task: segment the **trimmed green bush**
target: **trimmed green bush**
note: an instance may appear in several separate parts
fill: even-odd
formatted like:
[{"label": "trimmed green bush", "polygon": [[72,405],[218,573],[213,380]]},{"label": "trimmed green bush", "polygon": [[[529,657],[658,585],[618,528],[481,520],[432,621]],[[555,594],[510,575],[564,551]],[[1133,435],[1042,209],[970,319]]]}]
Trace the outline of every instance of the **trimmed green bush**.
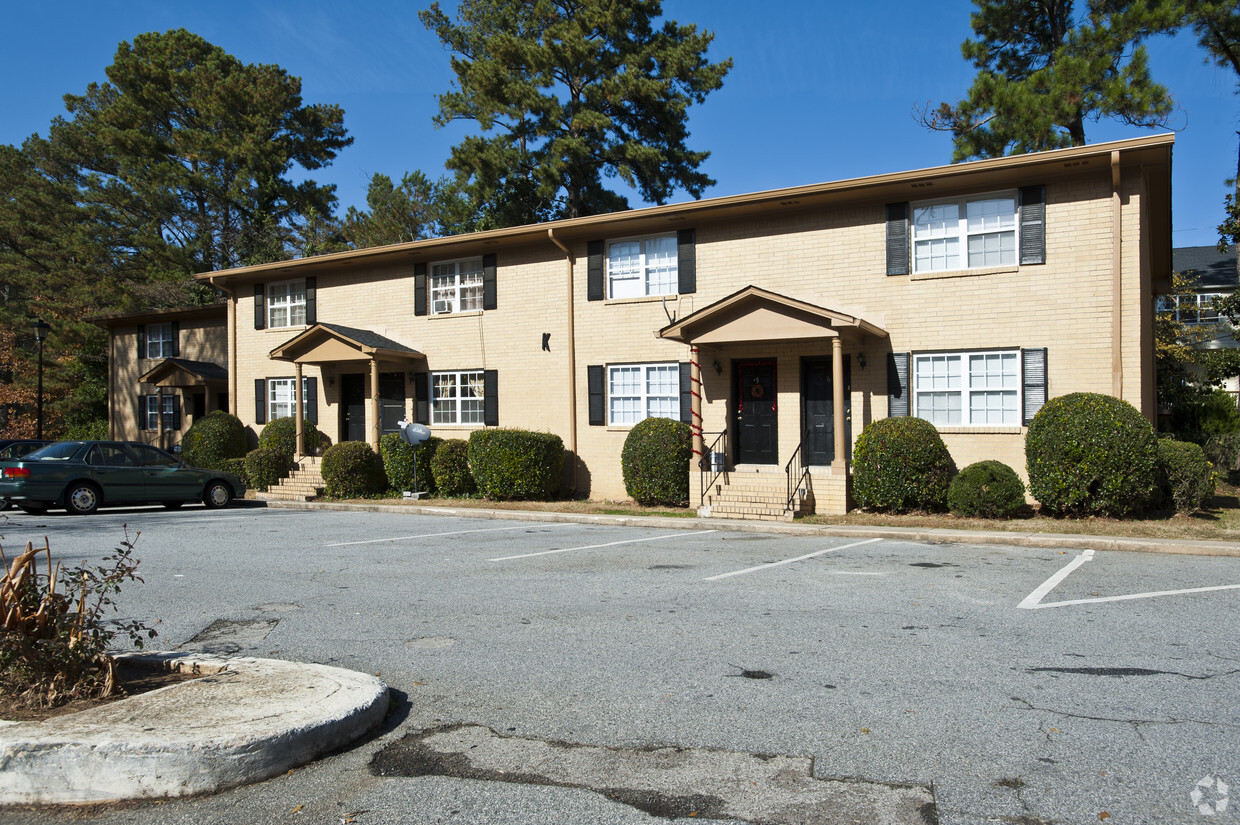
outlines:
[{"label": "trimmed green bush", "polygon": [[955,469],[954,463],[935,426],[922,418],[895,417],[877,420],[866,426],[857,441],[854,451],[853,493],[857,503],[864,509],[894,512],[914,510],[941,511],[945,507],[948,488]]},{"label": "trimmed green bush", "polygon": [[493,500],[552,500],[558,497],[562,484],[564,461],[563,441],[558,435],[512,429],[487,429],[471,432],[467,453],[469,466],[474,479],[483,495]]},{"label": "trimmed green bush", "polygon": [[955,515],[968,518],[1004,519],[1014,517],[1025,505],[1025,487],[1018,475],[1012,468],[998,461],[988,460],[968,465],[950,482],[947,495],[948,508]]},{"label": "trimmed green bush", "polygon": [[1177,513],[1191,513],[1203,508],[1210,497],[1214,495],[1216,483],[1214,468],[1207,459],[1203,450],[1196,444],[1164,438],[1157,441],[1157,448],[1160,465],[1160,484],[1165,504],[1174,508]]},{"label": "trimmed green bush", "polygon": [[477,492],[477,486],[470,471],[468,461],[468,442],[462,439],[450,439],[442,442],[435,452],[430,464],[437,490],[442,496],[462,496],[471,495]]},{"label": "trimmed green bush", "polygon": [[1150,424],[1132,405],[1115,397],[1090,393],[1074,393],[1049,400],[1035,416],[1027,431],[1025,446],[1030,492],[1046,512],[1055,515],[1081,517],[1085,516],[1132,517],[1148,507],[1157,492],[1157,441]]},{"label": "trimmed green bush", "polygon": [[223,411],[214,411],[196,420],[182,438],[182,459],[191,466],[206,469],[224,469],[224,462],[233,459],[243,459],[247,452],[247,441],[245,428],[239,418]]},{"label": "trimmed green bush", "polygon": [[[282,417],[274,419],[266,424],[258,437],[258,446],[276,449],[286,455],[291,461],[295,454],[296,434],[296,423],[294,417]],[[305,440],[305,452],[311,456],[320,448],[330,442],[320,433],[315,425],[308,420],[303,419],[303,429]]]},{"label": "trimmed green bush", "polygon": [[321,470],[327,496],[338,498],[361,498],[381,494],[387,487],[387,479],[384,472],[382,460],[367,443],[346,441],[328,448],[323,455]]},{"label": "trimmed green bush", "polygon": [[258,491],[265,491],[274,486],[290,472],[291,458],[276,449],[268,447],[259,447],[247,454],[244,460],[245,473],[243,477],[247,480],[247,484]]},{"label": "trimmed green bush", "polygon": [[[399,433],[389,433],[380,438],[380,451],[390,490],[397,491],[425,492],[433,495],[437,492],[432,470],[433,458],[444,440],[433,435],[415,448],[404,441]],[[417,483],[420,490],[414,490],[415,453],[416,455]]]},{"label": "trimmed green bush", "polygon": [[667,505],[683,507],[689,504],[689,467],[692,454],[691,430],[688,424],[668,418],[647,418],[635,425],[627,434],[621,455],[622,473],[627,494],[642,505]]},{"label": "trimmed green bush", "polygon": [[248,479],[245,463],[245,458],[229,458],[222,461],[219,469],[237,476],[248,486],[253,486]]}]

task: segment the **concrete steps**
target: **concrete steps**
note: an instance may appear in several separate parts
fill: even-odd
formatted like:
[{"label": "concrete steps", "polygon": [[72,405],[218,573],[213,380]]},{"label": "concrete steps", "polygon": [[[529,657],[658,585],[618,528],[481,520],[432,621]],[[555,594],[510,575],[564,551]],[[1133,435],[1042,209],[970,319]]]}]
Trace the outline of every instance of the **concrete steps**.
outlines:
[{"label": "concrete steps", "polygon": [[306,456],[300,459],[296,468],[276,486],[271,488],[264,494],[258,494],[268,499],[295,501],[310,501],[323,493],[324,483],[321,473],[321,457]]},{"label": "concrete steps", "polygon": [[787,476],[781,467],[741,466],[719,476],[708,491],[699,510],[700,515],[718,518],[782,521],[792,521],[797,516],[813,512],[812,490],[801,490],[789,509],[787,498]]}]

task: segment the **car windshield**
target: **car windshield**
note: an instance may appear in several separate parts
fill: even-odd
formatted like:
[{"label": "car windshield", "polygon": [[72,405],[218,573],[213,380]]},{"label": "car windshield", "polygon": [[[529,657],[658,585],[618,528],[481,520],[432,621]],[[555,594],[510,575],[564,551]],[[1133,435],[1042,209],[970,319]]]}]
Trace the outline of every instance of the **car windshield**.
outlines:
[{"label": "car windshield", "polygon": [[37,460],[58,460],[62,461],[71,459],[83,447],[83,442],[57,442],[41,448],[27,455],[26,459]]}]

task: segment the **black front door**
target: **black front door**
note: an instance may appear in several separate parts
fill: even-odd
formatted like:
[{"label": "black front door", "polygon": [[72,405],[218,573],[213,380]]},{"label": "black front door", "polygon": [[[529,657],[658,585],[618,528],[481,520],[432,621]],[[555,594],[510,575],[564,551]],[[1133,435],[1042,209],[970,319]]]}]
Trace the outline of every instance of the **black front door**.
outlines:
[{"label": "black front door", "polygon": [[398,422],[406,416],[404,374],[398,373],[380,373],[379,378],[380,410],[380,435],[399,432]]},{"label": "black front door", "polygon": [[777,464],[778,436],[776,414],[776,364],[772,361],[758,362],[740,362],[736,364],[737,410],[737,447],[736,462],[740,464]]},{"label": "black front door", "polygon": [[345,441],[366,441],[365,421],[366,417],[366,376],[362,374],[342,374],[341,379],[340,431]]},{"label": "black front door", "polygon": [[[830,465],[834,459],[834,414],[832,365],[830,357],[808,357],[802,359],[802,424],[805,432],[804,461],[806,465]],[[845,355],[843,363],[845,408],[845,445],[850,443],[849,421],[850,403],[850,359]]]}]

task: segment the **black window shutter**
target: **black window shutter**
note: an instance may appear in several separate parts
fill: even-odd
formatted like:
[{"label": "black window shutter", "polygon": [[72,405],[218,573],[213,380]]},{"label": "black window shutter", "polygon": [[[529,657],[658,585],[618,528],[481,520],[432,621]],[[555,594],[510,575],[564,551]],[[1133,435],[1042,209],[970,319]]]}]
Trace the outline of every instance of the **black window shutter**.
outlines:
[{"label": "black window shutter", "polygon": [[691,366],[689,362],[679,362],[680,415],[680,422],[692,424],[692,395]]},{"label": "black window shutter", "polygon": [[1020,257],[1019,261],[1020,265],[1045,264],[1045,207],[1046,191],[1044,185],[1021,188],[1020,193]]},{"label": "black window shutter", "polygon": [[495,254],[483,255],[483,310],[497,310],[497,287],[496,280],[497,258]]},{"label": "black window shutter", "polygon": [[1036,414],[1046,402],[1048,389],[1047,370],[1047,348],[1031,348],[1022,350],[1023,415],[1022,416],[1022,425],[1029,425]]},{"label": "black window shutter", "polygon": [[695,229],[687,229],[678,231],[678,294],[690,294],[696,292]]},{"label": "black window shutter", "polygon": [[587,301],[596,301],[605,299],[604,278],[604,244],[602,240],[587,242]]},{"label": "black window shutter", "polygon": [[181,399],[179,394],[175,394],[171,396],[172,401],[171,420],[170,426],[166,423],[164,428],[174,431],[179,431],[181,428]]},{"label": "black window shutter", "polygon": [[314,276],[305,277],[305,305],[306,325],[313,325],[317,323],[317,310],[316,277]]},{"label": "black window shutter", "polygon": [[910,401],[909,380],[911,353],[893,353],[887,355],[888,411],[888,417],[905,417],[910,415]]},{"label": "black window shutter", "polygon": [[589,426],[606,425],[605,367],[601,365],[587,367],[588,385],[588,404]]},{"label": "black window shutter", "polygon": [[136,334],[137,346],[137,358],[142,359],[148,358],[147,357],[146,327],[143,325],[138,325]]},{"label": "black window shutter", "polygon": [[910,271],[909,216],[909,203],[891,203],[886,206],[886,275],[908,275]]},{"label": "black window shutter", "polygon": [[147,402],[147,396],[140,394],[137,397],[137,410],[138,430],[144,432],[147,428],[146,410]]},{"label": "black window shutter", "polygon": [[267,417],[266,379],[254,379],[255,395],[255,424],[266,424]]},{"label": "black window shutter", "polygon": [[304,418],[312,423],[317,425],[318,421],[317,412],[317,377],[311,376],[303,377],[303,410]]},{"label": "black window shutter", "polygon": [[429,373],[425,372],[414,373],[415,407],[415,422],[425,425],[430,424]]},{"label": "black window shutter", "polygon": [[485,370],[484,375],[484,425],[489,426],[498,426],[498,379],[496,370]]},{"label": "black window shutter", "polygon": [[180,357],[180,333],[179,322],[175,320],[171,322],[171,331],[172,357]]},{"label": "black window shutter", "polygon": [[254,284],[254,328],[257,330],[265,329],[265,323],[266,319],[265,310],[265,284]]},{"label": "black window shutter", "polygon": [[414,266],[414,288],[415,292],[414,301],[414,312],[415,316],[423,316],[427,315],[427,263],[416,263]]}]

